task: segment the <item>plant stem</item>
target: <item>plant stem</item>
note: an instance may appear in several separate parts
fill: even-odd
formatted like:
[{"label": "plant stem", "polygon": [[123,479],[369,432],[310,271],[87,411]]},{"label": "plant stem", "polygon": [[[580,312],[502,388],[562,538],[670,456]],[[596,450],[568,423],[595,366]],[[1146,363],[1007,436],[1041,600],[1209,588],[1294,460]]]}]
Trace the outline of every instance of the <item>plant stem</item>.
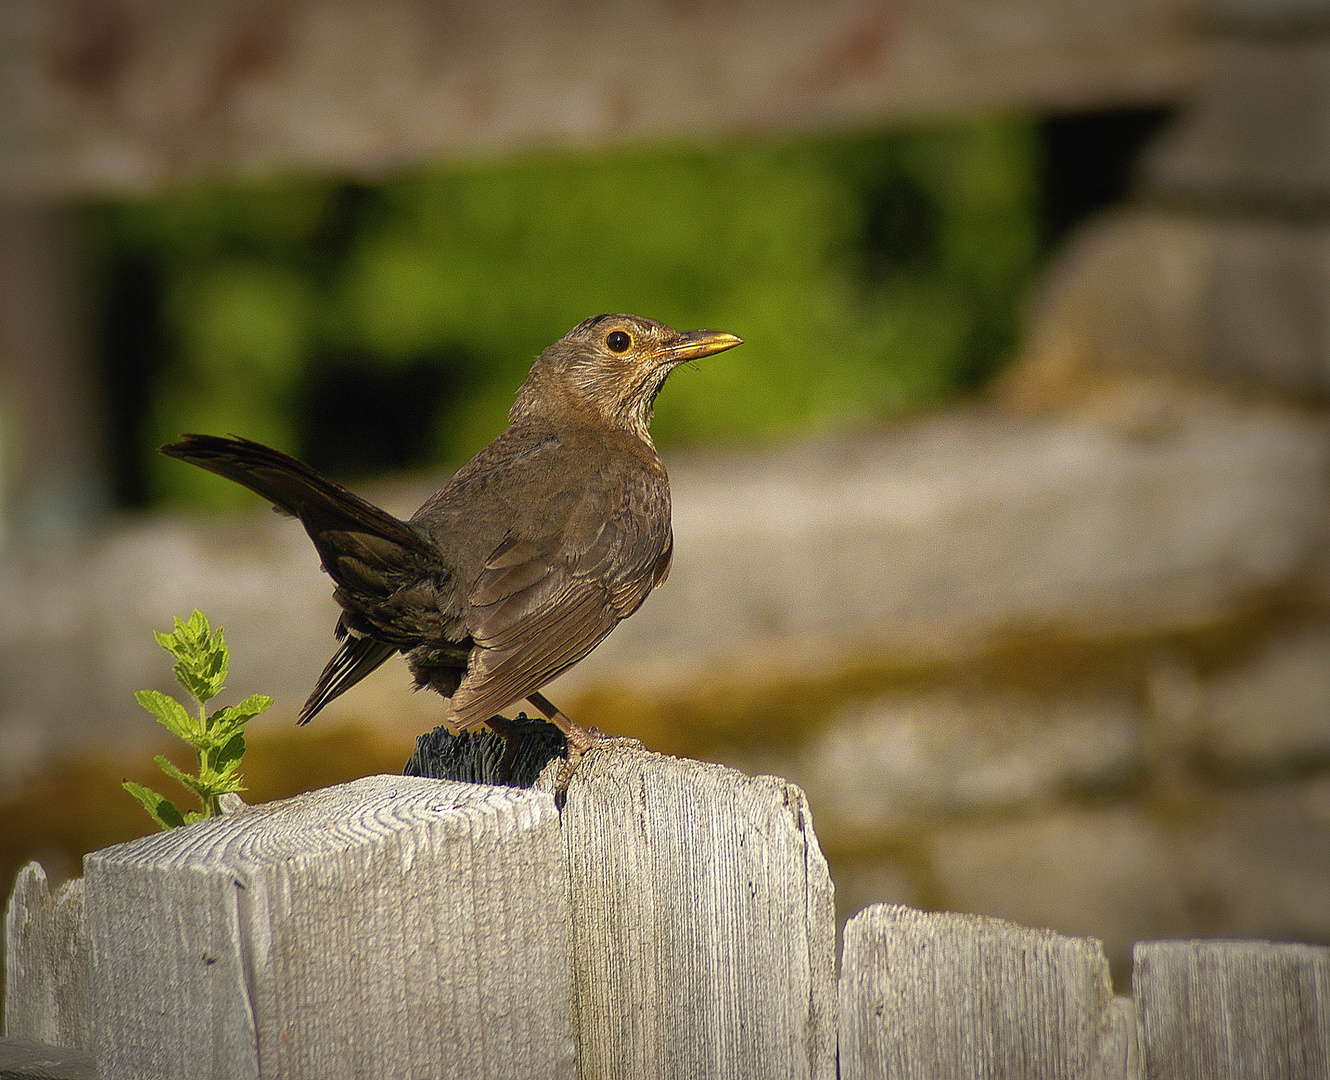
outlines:
[{"label": "plant stem", "polygon": [[[211,768],[206,743],[201,742],[197,749],[199,768],[199,777],[205,784],[211,782]],[[200,797],[204,817],[218,816],[219,811],[215,796],[211,799]],[[209,729],[205,702],[196,697],[194,699],[198,707],[200,719],[200,730],[206,735]]]}]

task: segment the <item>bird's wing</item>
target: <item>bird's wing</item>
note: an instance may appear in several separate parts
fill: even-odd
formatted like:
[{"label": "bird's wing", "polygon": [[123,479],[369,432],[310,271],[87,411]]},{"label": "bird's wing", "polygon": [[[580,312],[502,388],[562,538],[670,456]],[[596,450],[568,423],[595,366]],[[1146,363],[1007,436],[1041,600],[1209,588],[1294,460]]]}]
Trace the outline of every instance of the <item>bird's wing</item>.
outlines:
[{"label": "bird's wing", "polygon": [[[271,501],[278,510],[298,517],[317,548],[324,569],[335,582],[334,598],[344,610],[337,627],[342,644],[327,665],[301,711],[299,721],[303,725],[334,698],[368,675],[396,651],[417,646],[422,639],[443,639],[445,618],[439,607],[439,593],[447,588],[448,574],[437,547],[416,525],[399,520],[294,458],[251,440],[192,434],[162,448],[162,453],[187,461],[242,484]],[[458,648],[458,667],[465,666],[466,649]]]},{"label": "bird's wing", "polygon": [[541,537],[509,536],[490,554],[470,594],[467,623],[476,645],[467,674],[452,700],[453,720],[463,728],[476,724],[535,691],[586,655],[620,620],[636,610],[667,569],[671,547],[668,514],[648,513],[650,492],[630,491],[614,513],[606,516],[583,540],[570,542],[566,533]]}]

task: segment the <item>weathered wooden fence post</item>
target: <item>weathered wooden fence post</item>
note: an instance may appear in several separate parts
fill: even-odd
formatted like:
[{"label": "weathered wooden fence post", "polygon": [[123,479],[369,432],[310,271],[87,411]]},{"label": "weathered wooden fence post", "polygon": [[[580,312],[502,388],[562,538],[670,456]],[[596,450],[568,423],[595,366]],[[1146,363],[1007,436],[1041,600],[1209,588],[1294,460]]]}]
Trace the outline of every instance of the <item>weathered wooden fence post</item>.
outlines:
[{"label": "weathered wooden fence post", "polygon": [[663,1078],[834,1080],[836,1069],[833,887],[800,789],[776,777],[750,777],[720,766],[632,751],[594,755],[582,762],[567,793],[563,819],[571,883],[574,1009],[579,1033],[580,1080]]},{"label": "weathered wooden fence post", "polygon": [[[26,1077],[172,1079],[451,1077],[706,1080],[833,1080],[848,1080],[1318,1080],[1330,1079],[1330,948],[1248,941],[1158,941],[1137,945],[1133,1000],[1113,995],[1101,944],[983,917],[874,905],[847,924],[836,1014],[831,886],[801,791],[785,781],[629,749],[591,754],[573,776],[561,814],[550,791],[380,775],[92,853],[85,878],[51,896],[38,866],[23,870],[7,911],[7,1037],[0,1040],[0,1074]],[[465,746],[431,758],[447,770],[480,775],[500,759]]]},{"label": "weathered wooden fence post", "polygon": [[1217,1080],[1321,1080],[1330,1076],[1330,948],[1259,941],[1221,941],[1191,940],[1140,942],[1134,948],[1133,988],[1141,1020],[1146,1080],[1191,1076]]},{"label": "weathered wooden fence post", "polygon": [[846,925],[840,987],[840,1075],[843,1080],[1127,1080],[1136,1068],[1135,1024],[1129,999],[1115,999],[1101,942],[1024,928],[1001,920],[972,915],[924,912],[896,905],[875,905],[858,914]]},{"label": "weathered wooden fence post", "polygon": [[375,776],[98,851],[86,858],[86,894],[93,977],[93,1046],[101,1078],[288,1078],[452,1077],[571,1078],[574,1066],[568,970],[567,881],[557,809],[550,794],[407,777]]},{"label": "weathered wooden fence post", "polygon": [[19,872],[6,910],[5,929],[5,999],[4,1032],[10,1036],[53,1046],[91,1050],[91,966],[83,900],[84,884],[82,877],[65,883],[53,896],[48,888],[46,874],[38,863],[30,863]]}]

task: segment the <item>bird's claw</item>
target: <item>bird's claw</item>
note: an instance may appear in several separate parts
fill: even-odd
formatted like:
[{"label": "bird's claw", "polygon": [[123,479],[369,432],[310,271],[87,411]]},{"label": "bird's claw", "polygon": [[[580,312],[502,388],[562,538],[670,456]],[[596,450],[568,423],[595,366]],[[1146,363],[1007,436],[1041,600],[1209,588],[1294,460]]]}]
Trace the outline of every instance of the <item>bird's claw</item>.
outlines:
[{"label": "bird's claw", "polygon": [[554,792],[560,807],[576,770],[585,754],[594,750],[645,750],[643,742],[634,737],[608,735],[596,728],[584,728],[573,723],[567,735],[568,745],[567,759],[562,761],[554,778]]}]

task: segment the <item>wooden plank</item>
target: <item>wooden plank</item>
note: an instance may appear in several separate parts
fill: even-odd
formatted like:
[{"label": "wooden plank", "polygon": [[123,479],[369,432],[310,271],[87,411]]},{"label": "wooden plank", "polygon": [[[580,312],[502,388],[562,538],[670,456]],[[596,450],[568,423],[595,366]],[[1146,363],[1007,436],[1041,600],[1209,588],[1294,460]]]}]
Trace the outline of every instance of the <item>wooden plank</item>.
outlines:
[{"label": "wooden plank", "polygon": [[0,1080],[96,1080],[97,1075],[92,1054],[87,1050],[53,1046],[42,1043],[3,1036],[0,1040]]},{"label": "wooden plank", "polygon": [[91,999],[89,946],[84,911],[82,877],[65,882],[52,896],[45,872],[39,863],[31,862],[20,870],[6,908],[5,927],[5,995],[4,1032],[8,1037],[56,1046],[87,1050],[91,1048]]},{"label": "wooden plank", "polygon": [[1105,1026],[1101,1038],[1098,1059],[1098,1071],[1092,1074],[1093,1080],[1143,1080],[1143,1068],[1140,1049],[1140,1035],[1135,1003],[1131,997],[1118,995],[1110,1001]]},{"label": "wooden plank", "polygon": [[1099,941],[1067,937],[976,915],[922,912],[898,905],[875,905],[856,915],[846,926],[840,985],[840,1063],[842,1080],[888,1077],[912,1080],[1007,1078],[1062,1080],[1126,1077],[1130,1046],[1125,1010],[1114,1002],[1107,962]]},{"label": "wooden plank", "polygon": [[48,0],[7,0],[0,48],[0,192],[64,198],[203,175],[345,169],[372,176],[411,162],[540,146],[708,137],[775,129],[815,130],[876,123],[892,117],[1035,108],[1055,110],[1171,100],[1192,82],[1198,41],[1189,0],[936,0],[918,4],[833,0],[712,6],[644,0],[523,0],[506,4],[423,4],[415,0],[316,0],[256,7],[250,0],[218,0],[182,6],[178,0],[138,0],[89,10]]},{"label": "wooden plank", "polygon": [[723,767],[632,750],[595,753],[582,761],[567,792],[563,816],[570,874],[574,961],[574,1010],[579,1031],[580,1080],[782,1077],[830,1080],[835,1076],[834,923],[832,886],[801,790],[775,777],[749,777]]},{"label": "wooden plank", "polygon": [[99,851],[86,859],[88,916],[93,958],[95,1048],[101,1077],[243,1078],[499,1077],[572,1077],[573,1069],[567,926],[567,883],[557,811],[550,794],[399,776],[374,776]]},{"label": "wooden plank", "polygon": [[1141,1019],[1144,1069],[1146,1078],[1204,1077],[1208,1080],[1322,1080],[1330,1076],[1330,948],[1259,941],[1191,941],[1140,942],[1134,948],[1133,986]]}]

